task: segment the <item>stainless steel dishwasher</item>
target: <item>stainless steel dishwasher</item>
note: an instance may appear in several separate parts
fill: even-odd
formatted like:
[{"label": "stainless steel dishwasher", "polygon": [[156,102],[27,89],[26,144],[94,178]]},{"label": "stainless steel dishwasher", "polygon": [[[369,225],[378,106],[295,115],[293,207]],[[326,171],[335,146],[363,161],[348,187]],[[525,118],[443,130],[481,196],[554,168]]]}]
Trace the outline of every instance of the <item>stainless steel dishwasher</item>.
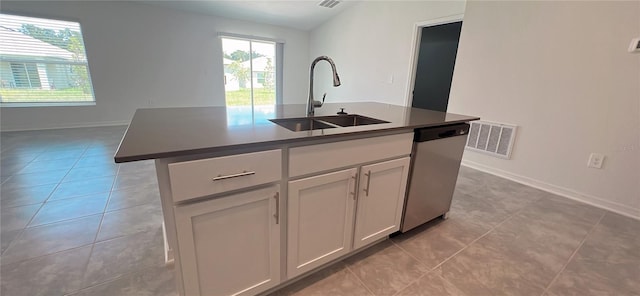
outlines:
[{"label": "stainless steel dishwasher", "polygon": [[405,232],[433,219],[440,216],[446,219],[450,208],[462,157],[469,129],[469,124],[457,124],[448,126],[419,129],[415,130],[410,177],[400,232]]}]

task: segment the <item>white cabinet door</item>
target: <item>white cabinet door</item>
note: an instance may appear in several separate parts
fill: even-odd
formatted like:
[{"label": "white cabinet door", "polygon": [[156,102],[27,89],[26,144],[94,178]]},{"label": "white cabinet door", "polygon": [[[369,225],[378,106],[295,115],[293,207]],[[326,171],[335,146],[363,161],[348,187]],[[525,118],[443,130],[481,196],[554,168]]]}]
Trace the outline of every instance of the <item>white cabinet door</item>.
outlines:
[{"label": "white cabinet door", "polygon": [[287,261],[287,276],[292,278],[350,252],[353,230],[355,195],[355,188],[357,169],[353,168],[346,170],[340,171],[289,182],[288,205],[288,238]]},{"label": "white cabinet door", "polygon": [[361,170],[356,212],[356,222],[354,238],[354,249],[364,246],[388,235],[398,230],[400,226],[410,162],[410,157],[398,159],[361,167]]},{"label": "white cabinet door", "polygon": [[279,186],[273,186],[268,188],[228,196],[217,199],[180,206],[176,206],[175,210],[182,276],[184,283],[184,295],[253,295],[279,284],[280,280],[280,247],[279,202]]}]

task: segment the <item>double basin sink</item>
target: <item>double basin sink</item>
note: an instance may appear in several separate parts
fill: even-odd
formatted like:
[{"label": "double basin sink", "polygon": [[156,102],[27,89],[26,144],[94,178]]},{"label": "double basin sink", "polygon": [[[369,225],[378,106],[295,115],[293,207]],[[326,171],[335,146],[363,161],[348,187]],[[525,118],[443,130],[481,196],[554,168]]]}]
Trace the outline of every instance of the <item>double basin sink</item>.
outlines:
[{"label": "double basin sink", "polygon": [[269,120],[292,131],[304,131],[322,129],[368,125],[374,124],[389,123],[388,121],[377,119],[355,114],[351,114],[347,115],[326,116],[310,117],[293,118],[273,119]]}]

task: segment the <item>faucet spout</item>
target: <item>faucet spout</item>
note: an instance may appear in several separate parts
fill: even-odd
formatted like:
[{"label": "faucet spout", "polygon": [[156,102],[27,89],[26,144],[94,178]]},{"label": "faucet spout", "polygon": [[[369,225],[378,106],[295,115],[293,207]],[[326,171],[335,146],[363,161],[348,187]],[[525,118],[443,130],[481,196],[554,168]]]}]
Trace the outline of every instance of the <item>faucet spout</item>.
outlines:
[{"label": "faucet spout", "polygon": [[314,109],[322,106],[324,102],[324,95],[321,102],[314,99],[313,91],[314,71],[315,67],[318,62],[323,60],[329,63],[331,67],[333,76],[333,86],[337,87],[341,85],[340,79],[337,73],[335,64],[332,59],[326,56],[320,56],[315,59],[312,63],[310,69],[309,97],[307,104],[307,115],[310,116],[314,115]]}]

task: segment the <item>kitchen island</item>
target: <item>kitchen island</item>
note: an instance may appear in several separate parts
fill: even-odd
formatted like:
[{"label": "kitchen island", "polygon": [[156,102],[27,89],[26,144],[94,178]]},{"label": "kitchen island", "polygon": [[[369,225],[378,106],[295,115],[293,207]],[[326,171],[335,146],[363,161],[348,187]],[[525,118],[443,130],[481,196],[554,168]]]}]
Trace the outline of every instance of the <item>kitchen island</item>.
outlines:
[{"label": "kitchen island", "polygon": [[[217,107],[140,109],[136,112],[115,156],[115,162],[124,162],[155,159],[164,219],[166,262],[175,267],[178,292],[182,295],[252,295],[271,290],[386,238],[399,229],[408,176],[414,129],[455,124],[479,119],[473,117],[378,103],[328,103],[316,110],[315,118],[334,119],[342,107],[345,112],[377,119],[376,124],[341,126],[325,122],[318,129],[293,131],[269,120],[306,117],[305,105],[287,105],[258,107],[251,109]],[[303,125],[297,124],[292,129],[304,129]]]}]

